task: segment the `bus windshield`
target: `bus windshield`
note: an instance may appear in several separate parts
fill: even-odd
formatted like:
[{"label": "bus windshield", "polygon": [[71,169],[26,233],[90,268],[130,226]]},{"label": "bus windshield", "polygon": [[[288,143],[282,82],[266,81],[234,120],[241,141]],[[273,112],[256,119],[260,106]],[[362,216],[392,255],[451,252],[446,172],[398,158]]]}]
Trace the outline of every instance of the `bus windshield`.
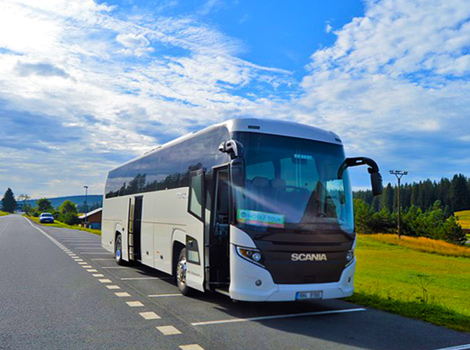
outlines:
[{"label": "bus windshield", "polygon": [[345,158],[343,146],[310,140],[265,134],[238,132],[233,136],[244,145],[245,171],[245,187],[236,190],[236,224],[252,229],[265,231],[272,228],[300,230],[314,232],[322,228],[330,228],[335,227],[352,234],[354,230],[351,189],[347,171],[345,171],[342,179],[337,179],[338,169]]}]

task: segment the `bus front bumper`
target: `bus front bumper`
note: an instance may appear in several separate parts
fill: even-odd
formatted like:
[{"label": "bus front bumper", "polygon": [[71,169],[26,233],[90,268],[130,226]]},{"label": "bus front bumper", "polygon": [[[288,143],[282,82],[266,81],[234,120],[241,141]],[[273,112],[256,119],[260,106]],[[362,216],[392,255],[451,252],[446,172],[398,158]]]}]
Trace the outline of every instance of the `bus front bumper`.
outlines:
[{"label": "bus front bumper", "polygon": [[332,299],[348,297],[352,295],[354,290],[354,275],[356,263],[355,257],[353,262],[345,268],[338,282],[328,283],[302,284],[275,284],[269,272],[265,269],[255,265],[239,257],[232,244],[231,265],[231,282],[229,290],[230,297],[235,300],[260,302],[267,301],[291,301],[307,299]]}]

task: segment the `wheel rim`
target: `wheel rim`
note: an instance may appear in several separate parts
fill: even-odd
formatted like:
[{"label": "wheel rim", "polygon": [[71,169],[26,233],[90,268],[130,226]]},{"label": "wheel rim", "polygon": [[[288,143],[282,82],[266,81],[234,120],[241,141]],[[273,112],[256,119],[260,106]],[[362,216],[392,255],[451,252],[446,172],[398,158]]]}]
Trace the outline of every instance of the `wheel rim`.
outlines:
[{"label": "wheel rim", "polygon": [[187,269],[186,258],[184,257],[178,262],[177,269],[177,279],[179,284],[183,287],[186,285],[186,275]]},{"label": "wheel rim", "polygon": [[116,243],[116,260],[119,261],[121,256],[121,241],[120,236],[119,236]]}]

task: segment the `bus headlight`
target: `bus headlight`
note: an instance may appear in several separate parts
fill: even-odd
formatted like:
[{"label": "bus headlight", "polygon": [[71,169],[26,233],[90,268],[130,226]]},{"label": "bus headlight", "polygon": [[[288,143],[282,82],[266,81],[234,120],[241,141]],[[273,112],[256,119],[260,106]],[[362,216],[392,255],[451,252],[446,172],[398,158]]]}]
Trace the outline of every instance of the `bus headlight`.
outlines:
[{"label": "bus headlight", "polygon": [[346,266],[350,265],[353,262],[354,258],[354,250],[350,250],[347,252],[346,259]]},{"label": "bus headlight", "polygon": [[260,251],[258,249],[239,247],[237,245],[236,250],[238,254],[238,255],[244,259],[249,261],[259,266],[264,267],[264,258]]}]

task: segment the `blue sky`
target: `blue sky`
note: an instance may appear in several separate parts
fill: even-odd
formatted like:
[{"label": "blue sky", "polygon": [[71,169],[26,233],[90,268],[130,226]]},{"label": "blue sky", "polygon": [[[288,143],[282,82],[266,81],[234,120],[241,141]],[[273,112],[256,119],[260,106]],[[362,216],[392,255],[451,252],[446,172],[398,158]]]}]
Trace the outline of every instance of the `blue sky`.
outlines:
[{"label": "blue sky", "polygon": [[[395,180],[387,172],[392,169],[410,170],[406,181],[435,180],[458,173],[470,174],[470,4],[467,0],[295,1],[188,0],[124,1],[98,2],[91,0],[8,0],[0,3],[0,190],[11,187],[16,194],[26,193],[33,197],[81,194],[86,184],[92,193],[102,194],[106,173],[109,169],[145,151],[185,133],[234,117],[248,116],[296,121],[335,131],[343,138],[348,156],[370,156],[379,163],[386,182]],[[368,188],[368,177],[365,169],[353,169],[352,174],[354,188]]]}]

